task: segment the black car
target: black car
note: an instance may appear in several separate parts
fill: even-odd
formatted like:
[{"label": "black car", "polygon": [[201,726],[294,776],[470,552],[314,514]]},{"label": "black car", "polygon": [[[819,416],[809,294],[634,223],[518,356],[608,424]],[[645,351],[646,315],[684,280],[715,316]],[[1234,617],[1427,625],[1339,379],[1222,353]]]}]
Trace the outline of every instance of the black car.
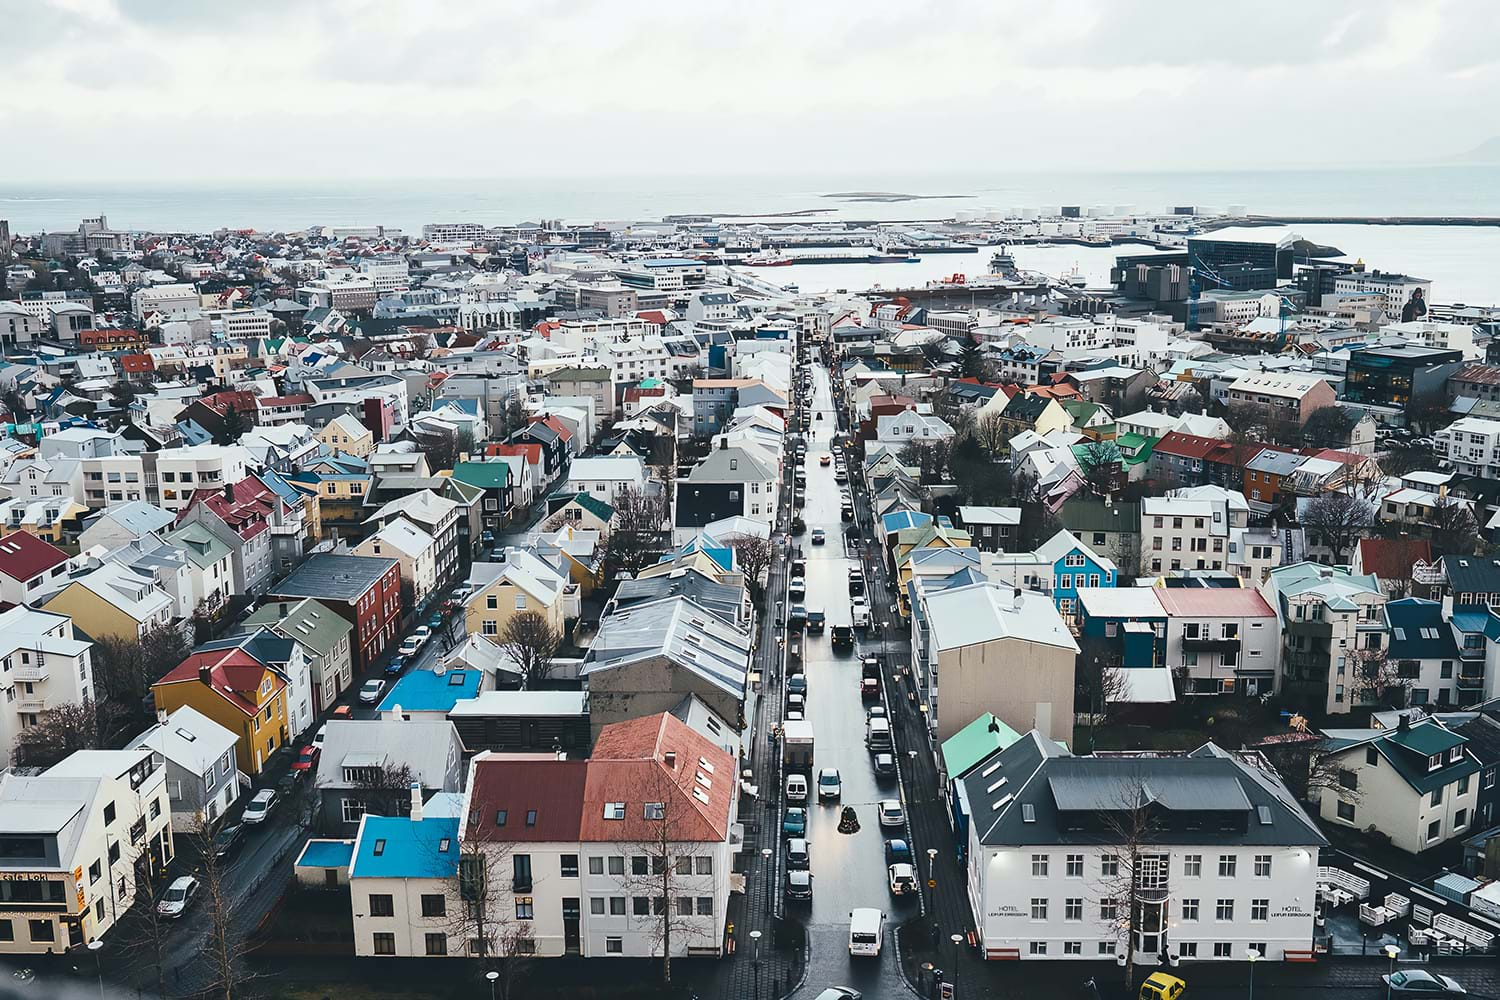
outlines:
[{"label": "black car", "polygon": [[806,629],[809,634],[822,634],[824,630],[826,622],[826,615],[824,611],[820,609],[809,609],[807,613]]},{"label": "black car", "polygon": [[851,596],[861,595],[865,593],[865,580],[862,572],[857,569],[850,569],[848,577],[848,591]]},{"label": "black car", "polygon": [[799,603],[792,605],[787,618],[787,628],[794,633],[800,633],[807,622],[807,608],[803,605]]},{"label": "black car", "polygon": [[785,895],[788,901],[801,903],[810,902],[812,898],[812,874],[805,870],[788,870],[785,879]]},{"label": "black car", "polygon": [[212,839],[211,846],[215,858],[225,858],[237,850],[243,840],[244,828],[241,823],[228,823],[221,827]]},{"label": "black car", "polygon": [[831,643],[833,651],[852,650],[854,646],[854,638],[852,626],[848,625],[835,625],[832,629]]}]

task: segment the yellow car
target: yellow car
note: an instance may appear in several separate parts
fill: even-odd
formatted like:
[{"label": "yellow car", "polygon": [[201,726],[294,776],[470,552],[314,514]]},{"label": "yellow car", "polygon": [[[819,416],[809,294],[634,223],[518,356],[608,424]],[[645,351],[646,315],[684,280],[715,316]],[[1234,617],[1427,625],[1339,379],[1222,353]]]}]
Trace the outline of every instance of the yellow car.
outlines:
[{"label": "yellow car", "polygon": [[1139,993],[1139,1000],[1179,1000],[1185,990],[1185,985],[1184,981],[1176,977],[1160,972],[1151,974],[1143,983]]}]

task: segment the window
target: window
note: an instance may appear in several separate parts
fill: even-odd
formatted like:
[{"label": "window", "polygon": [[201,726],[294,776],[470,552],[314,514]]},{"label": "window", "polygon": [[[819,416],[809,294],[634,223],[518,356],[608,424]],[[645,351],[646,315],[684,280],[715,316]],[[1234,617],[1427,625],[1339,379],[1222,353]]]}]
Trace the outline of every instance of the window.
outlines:
[{"label": "window", "polygon": [[1084,856],[1081,854],[1068,854],[1066,857],[1066,864],[1065,873],[1067,877],[1074,878],[1079,878],[1083,877],[1084,871]]},{"label": "window", "polygon": [[114,823],[116,818],[116,808],[114,802],[107,803],[103,811],[103,817],[106,825]]},{"label": "window", "polygon": [[624,875],[624,860],[623,856],[611,856],[608,860],[608,870],[610,875]]},{"label": "window", "polygon": [[422,894],[421,899],[422,913],[423,917],[442,917],[446,915],[445,896],[438,894]]},{"label": "window", "polygon": [[1258,878],[1269,878],[1272,873],[1272,856],[1259,854],[1254,856],[1254,875]]},{"label": "window", "polygon": [[1114,953],[1114,947],[1111,941],[1103,940],[1098,942],[1097,952],[1101,956],[1112,956]]},{"label": "window", "polygon": [[1237,858],[1233,855],[1220,855],[1218,865],[1218,873],[1220,878],[1232,878],[1236,876],[1237,862]]},{"label": "window", "polygon": [[579,873],[579,868],[578,855],[574,854],[563,854],[560,860],[560,873],[561,877],[578,877]]},{"label": "window", "polygon": [[447,935],[443,933],[426,933],[425,938],[425,954],[429,956],[441,956],[447,954]]},{"label": "window", "polygon": [[648,874],[648,860],[647,856],[641,855],[631,856],[631,874],[634,876],[643,876]]},{"label": "window", "polygon": [[370,894],[369,899],[370,917],[390,917],[394,915],[393,898],[391,894]]},{"label": "window", "polygon": [[1083,908],[1084,904],[1082,898],[1066,898],[1065,902],[1064,917],[1065,921],[1075,922],[1082,921],[1083,917]]},{"label": "window", "polygon": [[609,911],[611,916],[623,916],[626,912],[626,899],[622,896],[610,897],[609,904]]},{"label": "window", "polygon": [[1184,856],[1184,876],[1189,877],[1201,877],[1202,855],[1198,854],[1189,854]]},{"label": "window", "polygon": [[610,936],[605,939],[607,954],[623,954],[623,945],[622,938],[618,936]]},{"label": "window", "polygon": [[650,905],[651,901],[649,897],[639,896],[631,897],[632,913],[635,916],[646,916],[650,915]]},{"label": "window", "polygon": [[604,858],[598,856],[592,856],[588,858],[588,870],[590,875],[601,875],[605,872],[603,866]]},{"label": "window", "polygon": [[1113,922],[1117,920],[1119,915],[1119,908],[1118,901],[1112,898],[1107,898],[1100,901],[1100,920],[1104,922]]},{"label": "window", "polygon": [[1469,791],[1470,783],[1470,776],[1465,776],[1458,781],[1457,786],[1456,795],[1464,795]]},{"label": "window", "polygon": [[1441,820],[1435,820],[1428,824],[1426,837],[1429,842],[1440,839],[1441,835]]},{"label": "window", "polygon": [[697,903],[697,914],[701,916],[712,916],[714,913],[714,898],[711,896],[699,896],[696,901]]},{"label": "window", "polygon": [[1048,877],[1048,856],[1044,854],[1033,854],[1031,857],[1031,871],[1032,877]]},{"label": "window", "polygon": [[1268,920],[1269,906],[1269,899],[1251,899],[1250,918],[1253,921],[1264,921]]},{"label": "window", "polygon": [[1064,955],[1082,955],[1082,943],[1077,941],[1064,942]]},{"label": "window", "polygon": [[7,942],[12,942],[15,940],[13,923],[10,919],[0,920],[0,941]]},{"label": "window", "polygon": [[395,937],[393,933],[375,933],[373,936],[373,949],[375,955],[395,955]]},{"label": "window", "polygon": [[1348,802],[1338,801],[1336,810],[1338,819],[1348,822],[1354,822],[1356,810],[1354,804]]},{"label": "window", "polygon": [[1119,874],[1119,858],[1116,856],[1110,856],[1106,855],[1101,857],[1101,877],[1117,877]]},{"label": "window", "polygon": [[1468,818],[1468,811],[1465,809],[1457,809],[1454,814],[1453,826],[1455,833],[1467,826]]},{"label": "window", "polygon": [[1029,943],[1029,954],[1036,956],[1043,956],[1047,954],[1047,943],[1034,941]]},{"label": "window", "polygon": [[1233,899],[1221,898],[1217,900],[1215,913],[1217,921],[1232,921],[1234,918],[1234,903]]},{"label": "window", "polygon": [[600,916],[605,914],[606,905],[604,897],[591,897],[589,901],[591,915]]},{"label": "window", "polygon": [[486,610],[498,610],[498,595],[492,593],[486,596]]},{"label": "window", "polygon": [[533,897],[529,896],[521,896],[515,898],[515,902],[516,918],[522,920],[530,920],[534,918],[534,912]]},{"label": "window", "polygon": [[1030,902],[1030,916],[1032,920],[1047,920],[1048,902],[1047,898],[1032,898]]},{"label": "window", "polygon": [[1439,786],[1430,793],[1429,804],[1434,807],[1440,805],[1443,799],[1443,787]]},{"label": "window", "polygon": [[1180,956],[1184,958],[1197,958],[1197,942],[1182,942],[1179,944]]},{"label": "window", "polygon": [[1181,919],[1185,921],[1197,921],[1200,917],[1200,903],[1198,899],[1188,899],[1184,898],[1181,903]]}]

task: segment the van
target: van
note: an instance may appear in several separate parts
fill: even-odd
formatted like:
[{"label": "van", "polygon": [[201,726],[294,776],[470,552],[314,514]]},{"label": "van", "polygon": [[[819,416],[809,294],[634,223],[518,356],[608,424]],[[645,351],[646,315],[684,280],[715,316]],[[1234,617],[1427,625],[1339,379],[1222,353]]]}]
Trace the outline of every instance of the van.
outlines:
[{"label": "van", "polygon": [[789,802],[806,802],[808,794],[808,785],[805,777],[799,774],[792,774],[786,778],[786,797]]},{"label": "van", "polygon": [[890,720],[883,717],[871,717],[867,722],[865,742],[868,749],[872,751],[888,752],[893,749]]},{"label": "van", "polygon": [[881,910],[874,908],[861,908],[850,911],[849,952],[851,956],[862,956],[879,957],[884,931],[885,914]]}]

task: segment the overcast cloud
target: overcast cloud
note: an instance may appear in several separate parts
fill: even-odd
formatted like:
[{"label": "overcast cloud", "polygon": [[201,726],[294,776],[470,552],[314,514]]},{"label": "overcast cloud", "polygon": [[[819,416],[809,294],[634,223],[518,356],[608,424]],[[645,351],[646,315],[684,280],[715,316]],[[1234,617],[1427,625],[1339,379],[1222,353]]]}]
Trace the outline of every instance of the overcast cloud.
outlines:
[{"label": "overcast cloud", "polygon": [[0,181],[489,176],[743,173],[839,173],[871,166],[922,173],[994,169],[1149,169],[1359,164],[1435,159],[1467,150],[1500,132],[1500,16],[1489,0],[1216,0],[1182,3],[1166,0],[764,0],[670,4],[656,0],[531,0],[525,3],[361,0],[0,0],[7,82],[0,92]]}]

